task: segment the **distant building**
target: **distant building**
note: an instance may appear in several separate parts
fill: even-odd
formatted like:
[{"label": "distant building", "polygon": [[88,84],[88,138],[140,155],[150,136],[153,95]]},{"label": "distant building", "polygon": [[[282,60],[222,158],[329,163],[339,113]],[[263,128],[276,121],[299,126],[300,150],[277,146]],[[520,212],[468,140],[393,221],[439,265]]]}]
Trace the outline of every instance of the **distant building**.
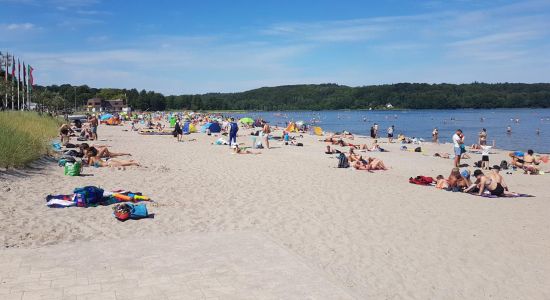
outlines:
[{"label": "distant building", "polygon": [[387,103],[386,106],[387,109],[389,109],[393,108],[393,105],[391,103]]},{"label": "distant building", "polygon": [[87,101],[87,111],[92,112],[108,111],[113,112],[120,112],[127,108],[126,103],[124,99],[104,100],[103,100],[99,98],[92,98]]}]

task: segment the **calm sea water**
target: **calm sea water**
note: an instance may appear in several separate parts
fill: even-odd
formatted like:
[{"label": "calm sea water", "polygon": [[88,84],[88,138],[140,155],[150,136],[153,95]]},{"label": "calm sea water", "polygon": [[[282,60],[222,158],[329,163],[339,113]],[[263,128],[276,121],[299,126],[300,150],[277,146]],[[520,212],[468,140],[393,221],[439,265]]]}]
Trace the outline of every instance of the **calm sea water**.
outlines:
[{"label": "calm sea water", "polygon": [[[481,110],[466,109],[464,110],[409,110],[373,111],[356,110],[344,111],[293,111],[271,112],[252,112],[241,114],[234,114],[235,118],[248,117],[256,118],[260,117],[274,125],[282,126],[289,121],[304,121],[309,124],[312,120],[318,121],[317,126],[321,126],[326,131],[341,131],[346,130],[358,135],[369,135],[371,126],[375,123],[379,123],[381,136],[385,138],[387,128],[394,124],[396,136],[400,133],[410,137],[423,138],[431,142],[431,132],[436,126],[439,130],[440,142],[450,142],[452,134],[459,128],[465,133],[466,144],[473,144],[478,142],[478,134],[482,128],[486,128],[488,133],[488,145],[494,140],[497,148],[512,150],[523,150],[532,149],[540,153],[550,153],[550,109],[503,109]],[[507,134],[506,129],[509,125],[512,129],[512,134]]]}]

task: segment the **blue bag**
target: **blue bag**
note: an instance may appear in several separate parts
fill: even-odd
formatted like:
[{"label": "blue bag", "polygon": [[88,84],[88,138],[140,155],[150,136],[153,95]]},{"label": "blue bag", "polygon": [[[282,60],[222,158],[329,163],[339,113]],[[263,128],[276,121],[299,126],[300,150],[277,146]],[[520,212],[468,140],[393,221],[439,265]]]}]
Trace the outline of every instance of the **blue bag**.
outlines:
[{"label": "blue bag", "polygon": [[83,207],[96,206],[103,202],[103,196],[104,190],[100,188],[93,186],[87,186],[80,188],[76,188],[74,191],[76,205],[79,207]]},{"label": "blue bag", "polygon": [[131,207],[130,218],[133,219],[137,219],[146,218],[148,217],[148,213],[147,208],[145,204],[136,205],[134,204],[128,203]]}]

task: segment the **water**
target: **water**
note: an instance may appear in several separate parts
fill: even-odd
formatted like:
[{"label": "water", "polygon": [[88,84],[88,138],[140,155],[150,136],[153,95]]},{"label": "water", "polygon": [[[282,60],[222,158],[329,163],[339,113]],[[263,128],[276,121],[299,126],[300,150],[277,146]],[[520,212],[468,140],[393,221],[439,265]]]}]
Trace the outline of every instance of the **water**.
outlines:
[{"label": "water", "polygon": [[[237,118],[245,117],[262,118],[274,125],[284,126],[288,121],[297,121],[302,120],[309,124],[312,120],[318,120],[317,126],[322,127],[324,131],[329,131],[333,132],[346,130],[359,135],[369,135],[371,126],[375,123],[379,124],[379,135],[385,138],[387,127],[395,125],[395,136],[400,133],[410,137],[416,137],[431,141],[431,132],[436,126],[439,131],[439,139],[442,143],[451,141],[451,137],[458,128],[462,129],[465,135],[465,141],[467,145],[478,143],[478,134],[482,128],[486,128],[488,133],[488,144],[492,144],[494,139],[497,148],[512,150],[523,150],[532,149],[536,152],[543,153],[550,153],[550,109],[502,109],[482,110],[465,109],[461,110],[410,110],[370,111],[359,110],[341,111],[293,111],[271,112],[252,112],[232,115]],[[506,129],[509,125],[512,129],[512,134],[507,134]],[[538,129],[541,134],[536,134]]]}]

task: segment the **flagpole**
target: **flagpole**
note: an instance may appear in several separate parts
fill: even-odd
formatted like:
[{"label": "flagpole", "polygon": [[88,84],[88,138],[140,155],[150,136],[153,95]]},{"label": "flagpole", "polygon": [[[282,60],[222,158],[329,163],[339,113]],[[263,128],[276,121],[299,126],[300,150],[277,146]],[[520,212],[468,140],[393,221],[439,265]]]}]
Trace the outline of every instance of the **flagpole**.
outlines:
[{"label": "flagpole", "polygon": [[20,110],[20,77],[21,74],[20,62],[18,58],[18,70],[17,87],[17,109]]}]

